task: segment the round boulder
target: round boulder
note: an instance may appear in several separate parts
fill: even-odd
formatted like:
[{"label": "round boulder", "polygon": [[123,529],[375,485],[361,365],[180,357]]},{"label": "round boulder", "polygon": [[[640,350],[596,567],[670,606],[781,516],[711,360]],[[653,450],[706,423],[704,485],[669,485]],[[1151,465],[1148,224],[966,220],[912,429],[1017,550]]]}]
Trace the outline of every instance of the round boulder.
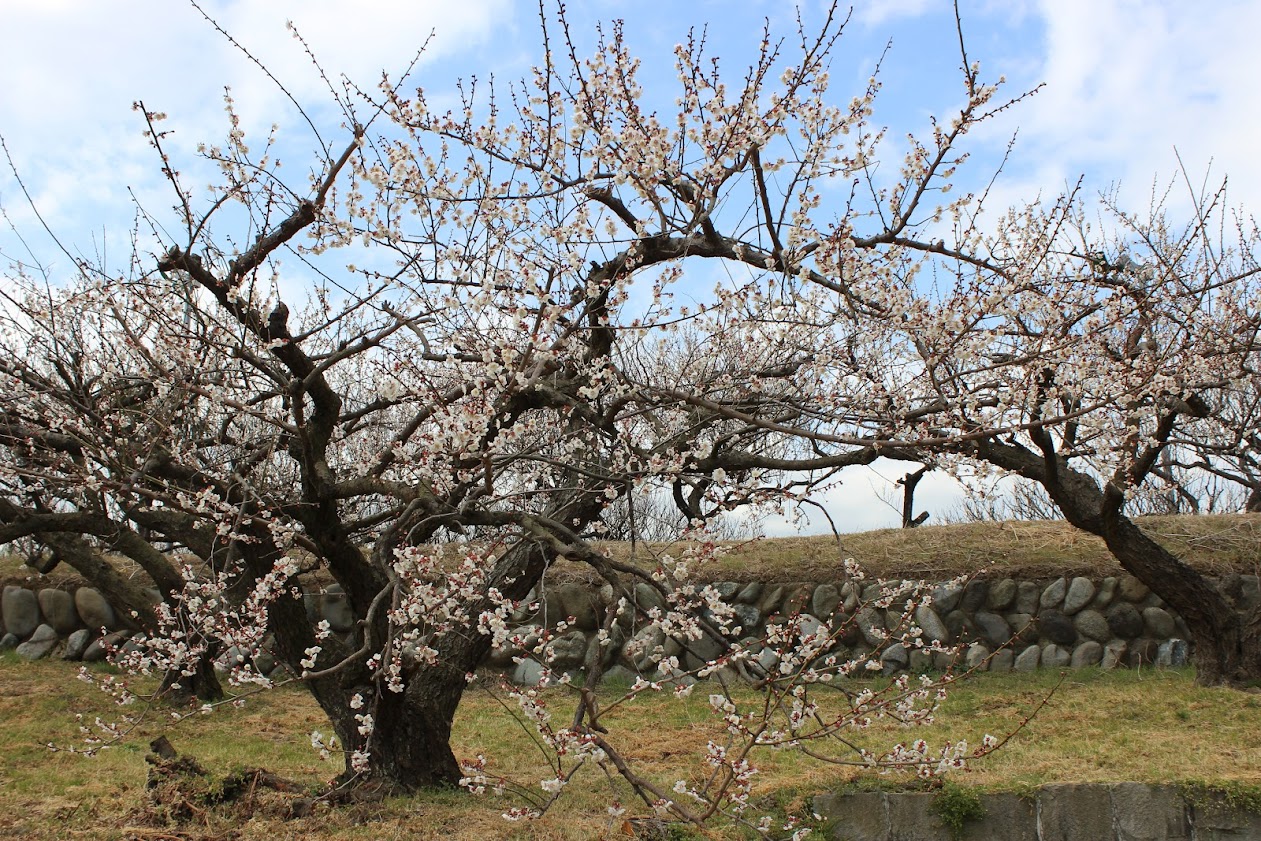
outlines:
[{"label": "round boulder", "polygon": [[841,601],[840,593],[835,585],[826,583],[818,586],[814,591],[811,602],[811,612],[818,617],[829,617],[835,612]]},{"label": "round boulder", "polygon": [[1064,600],[1063,612],[1067,615],[1073,615],[1089,604],[1096,594],[1096,587],[1089,579],[1082,577],[1074,577],[1068,587]]},{"label": "round boulder", "polygon": [[1066,594],[1068,585],[1066,578],[1061,577],[1046,587],[1041,594],[1039,602],[1041,607],[1045,609],[1055,608],[1062,603]]},{"label": "round boulder", "polygon": [[982,635],[995,649],[1006,644],[1012,639],[1012,629],[1002,617],[994,613],[982,611],[975,614],[974,620]]},{"label": "round boulder", "polygon": [[1050,643],[1043,647],[1042,652],[1042,665],[1047,668],[1063,668],[1069,666],[1071,662],[1071,650],[1054,643]]},{"label": "round boulder", "polygon": [[1038,618],[1038,626],[1040,634],[1052,643],[1063,646],[1071,646],[1076,642],[1078,634],[1072,620],[1059,611],[1049,610],[1042,613]]},{"label": "round boulder", "polygon": [[1089,640],[1080,644],[1073,652],[1070,664],[1072,668],[1098,665],[1102,659],[1103,647],[1098,641]]},{"label": "round boulder", "polygon": [[1018,586],[1012,578],[1005,578],[991,584],[987,598],[987,606],[991,611],[1000,612],[1009,609],[1016,599],[1018,591]]},{"label": "round boulder", "polygon": [[71,661],[77,661],[82,659],[87,648],[91,641],[91,631],[85,628],[71,632],[67,638],[66,647],[62,655],[63,659]]},{"label": "round boulder", "polygon": [[96,589],[88,587],[81,587],[75,592],[74,603],[79,615],[85,625],[93,631],[98,631],[102,628],[109,630],[118,630],[117,618],[114,609]]},{"label": "round boulder", "polygon": [[1168,612],[1158,607],[1149,607],[1141,611],[1147,635],[1156,639],[1168,639],[1176,636],[1177,631],[1175,622]]},{"label": "round boulder", "polygon": [[1112,630],[1103,615],[1094,609],[1087,609],[1079,612],[1073,618],[1073,624],[1081,636],[1100,643],[1105,643],[1113,637]]},{"label": "round boulder", "polygon": [[1118,602],[1108,609],[1106,615],[1106,621],[1116,637],[1123,639],[1133,639],[1142,635],[1145,627],[1142,615],[1134,605],[1128,602]]},{"label": "round boulder", "polygon": [[18,656],[28,660],[37,660],[48,656],[58,643],[59,639],[57,632],[49,625],[41,624],[35,630],[29,640],[17,646],[16,651]]},{"label": "round boulder", "polygon": [[6,586],[0,596],[0,610],[3,614],[4,626],[6,630],[21,639],[29,637],[42,622],[37,598],[33,592],[22,587],[14,586]]},{"label": "round boulder", "polygon": [[51,589],[42,589],[36,596],[45,621],[61,635],[67,635],[81,628],[83,624],[75,607],[73,596],[65,590]]}]

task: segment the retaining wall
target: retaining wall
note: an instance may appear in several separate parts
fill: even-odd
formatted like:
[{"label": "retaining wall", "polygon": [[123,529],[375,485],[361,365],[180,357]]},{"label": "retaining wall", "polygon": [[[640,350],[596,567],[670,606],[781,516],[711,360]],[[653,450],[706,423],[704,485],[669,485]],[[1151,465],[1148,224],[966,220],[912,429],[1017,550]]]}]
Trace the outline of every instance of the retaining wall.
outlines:
[{"label": "retaining wall", "polygon": [[[1135,577],[1123,576],[1092,580],[1082,577],[1035,581],[1010,579],[974,580],[962,586],[941,585],[934,589],[932,604],[915,610],[915,618],[926,639],[960,647],[965,665],[996,671],[1093,667],[1183,666],[1191,655],[1185,623]],[[769,626],[796,618],[808,629],[822,620],[841,630],[835,654],[848,657],[864,657],[880,645],[880,632],[897,627],[901,609],[875,607],[876,585],[849,581],[832,584],[719,582],[713,585],[723,601],[730,605],[741,628],[737,636],[753,656],[770,657],[759,641]],[[112,644],[125,644],[129,632],[122,617],[93,588],[81,587],[74,591],[7,586],[0,604],[0,649],[16,648],[21,656],[33,659],[59,654],[66,659],[103,659],[102,629]],[[540,599],[533,594],[514,615],[515,640],[492,651],[486,666],[504,671],[519,683],[537,683],[543,668],[526,654],[543,639],[553,670],[577,670],[600,642],[596,632],[612,602],[612,587],[596,588],[573,583],[549,587]],[[689,648],[639,625],[628,610],[598,653],[612,679],[632,680],[639,674],[652,678],[661,657],[677,656],[684,667],[692,669],[721,650],[712,640],[689,643]],[[304,596],[310,618],[327,620],[336,634],[352,632],[354,619],[338,586]],[[946,668],[951,657],[894,644],[880,654],[880,665],[886,673]],[[1261,581],[1254,575],[1231,575],[1218,583],[1236,605],[1245,608],[1261,603]],[[665,607],[659,593],[641,582],[632,591],[639,610]],[[276,667],[275,660],[260,652],[256,666],[264,675]],[[224,657],[249,657],[250,652],[229,651]]]},{"label": "retaining wall", "polygon": [[1220,841],[1256,841],[1261,838],[1261,813],[1231,803],[1222,795],[1208,794],[1189,796],[1178,786],[1131,783],[1107,784],[1057,784],[1044,786],[1028,797],[1008,793],[982,794],[979,798],[983,816],[962,821],[961,832],[953,836],[940,814],[939,793],[860,792],[818,795],[813,802],[814,812],[829,820],[827,837],[836,841]]}]

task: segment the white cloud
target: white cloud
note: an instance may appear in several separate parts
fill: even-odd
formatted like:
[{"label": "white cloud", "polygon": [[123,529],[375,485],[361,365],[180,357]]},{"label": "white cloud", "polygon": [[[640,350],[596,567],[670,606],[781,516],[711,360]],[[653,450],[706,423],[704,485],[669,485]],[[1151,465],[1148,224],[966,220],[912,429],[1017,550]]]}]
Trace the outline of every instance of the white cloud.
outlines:
[{"label": "white cloud", "polygon": [[1016,156],[1019,188],[1031,194],[1039,188],[1054,190],[1085,172],[1094,188],[1122,181],[1124,200],[1140,206],[1149,199],[1154,178],[1161,189],[1177,175],[1177,151],[1197,184],[1213,160],[1215,176],[1230,175],[1233,199],[1255,208],[1261,203],[1261,171],[1253,163],[1255,140],[1261,127],[1261,51],[1256,51],[1254,34],[1261,28],[1261,6],[1251,1],[1203,4],[1142,0],[1042,0],[1039,11],[1045,26],[1045,41],[1038,46],[1042,61],[1032,76],[1047,83],[1044,90],[997,125],[1004,134],[1019,124],[1020,138]]}]

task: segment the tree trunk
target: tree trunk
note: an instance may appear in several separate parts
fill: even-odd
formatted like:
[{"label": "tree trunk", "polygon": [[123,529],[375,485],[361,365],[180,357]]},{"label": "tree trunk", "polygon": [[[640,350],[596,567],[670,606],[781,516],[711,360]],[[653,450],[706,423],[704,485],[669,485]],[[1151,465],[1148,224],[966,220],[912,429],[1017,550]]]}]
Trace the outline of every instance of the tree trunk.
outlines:
[{"label": "tree trunk", "polygon": [[451,727],[465,683],[463,676],[443,678],[430,674],[412,681],[402,693],[383,692],[376,707],[375,728],[370,743],[372,775],[377,781],[405,791],[427,788],[450,788],[458,786],[462,773],[450,745]]},{"label": "tree trunk", "polygon": [[1247,613],[1242,612],[1226,598],[1212,582],[1174,556],[1124,516],[1116,516],[1099,534],[1123,567],[1142,581],[1183,618],[1192,639],[1197,683],[1207,686],[1226,685],[1240,688],[1261,685],[1261,614],[1255,606]]}]

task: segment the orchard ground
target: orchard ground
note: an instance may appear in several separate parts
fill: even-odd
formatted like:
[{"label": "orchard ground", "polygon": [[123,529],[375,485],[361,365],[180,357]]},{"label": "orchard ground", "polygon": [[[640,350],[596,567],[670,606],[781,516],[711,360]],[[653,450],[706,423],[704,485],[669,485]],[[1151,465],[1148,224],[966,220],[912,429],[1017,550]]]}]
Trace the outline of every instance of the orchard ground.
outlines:
[{"label": "orchard ground", "polygon": [[[629,790],[592,772],[581,774],[553,810],[538,822],[508,823],[500,815],[519,799],[445,792],[330,808],[317,803],[309,817],[286,819],[296,796],[261,789],[229,806],[189,795],[185,821],[171,822],[172,803],[155,801],[146,787],[148,742],[164,734],[181,754],[196,758],[216,779],[243,768],[266,768],[316,796],[341,767],[321,760],[309,743],[312,730],[327,730],[327,721],[306,691],[293,685],[249,698],[242,710],[225,709],[172,724],[167,710],[156,709],[124,742],[91,758],[47,749],[82,746],[76,717],[110,719],[117,711],[109,697],[75,679],[76,666],[55,661],[28,663],[8,654],[0,660],[0,829],[6,838],[200,839],[563,838],[626,837],[627,830],[644,827],[609,817],[607,807],[616,796],[633,806]],[[1046,707],[1000,751],[953,780],[980,789],[1025,791],[1047,782],[1177,782],[1197,789],[1222,787],[1252,802],[1261,802],[1261,694],[1195,686],[1191,671],[1086,671],[1055,673],[979,675],[954,687],[936,724],[927,729],[878,728],[862,736],[872,748],[922,736],[931,742],[1011,733],[1050,694]],[[1018,522],[886,531],[842,537],[842,547],[880,575],[949,576],[982,562],[998,575],[1112,574],[1112,561],[1098,541],[1059,523]],[[658,696],[641,697],[618,711],[614,731],[627,754],[658,779],[695,779],[707,769],[697,760],[707,739],[721,737],[702,691],[681,702]],[[549,773],[529,735],[506,715],[497,686],[487,681],[469,693],[455,721],[454,748],[460,759],[486,754],[490,769],[534,786]],[[1143,523],[1208,574],[1258,571],[1260,515],[1147,519]],[[761,753],[754,800],[756,813],[809,818],[811,796],[847,785],[916,785],[902,776],[874,777],[816,763],[795,752]],[[835,570],[836,544],[820,537],[758,542],[742,548],[712,572],[715,578],[815,579]],[[553,691],[547,696],[557,721],[571,713],[571,696]],[[17,580],[31,574],[9,558],[2,573]],[[718,824],[706,830],[714,838],[739,836],[730,825]],[[704,837],[697,829],[674,827],[675,837]]]}]

